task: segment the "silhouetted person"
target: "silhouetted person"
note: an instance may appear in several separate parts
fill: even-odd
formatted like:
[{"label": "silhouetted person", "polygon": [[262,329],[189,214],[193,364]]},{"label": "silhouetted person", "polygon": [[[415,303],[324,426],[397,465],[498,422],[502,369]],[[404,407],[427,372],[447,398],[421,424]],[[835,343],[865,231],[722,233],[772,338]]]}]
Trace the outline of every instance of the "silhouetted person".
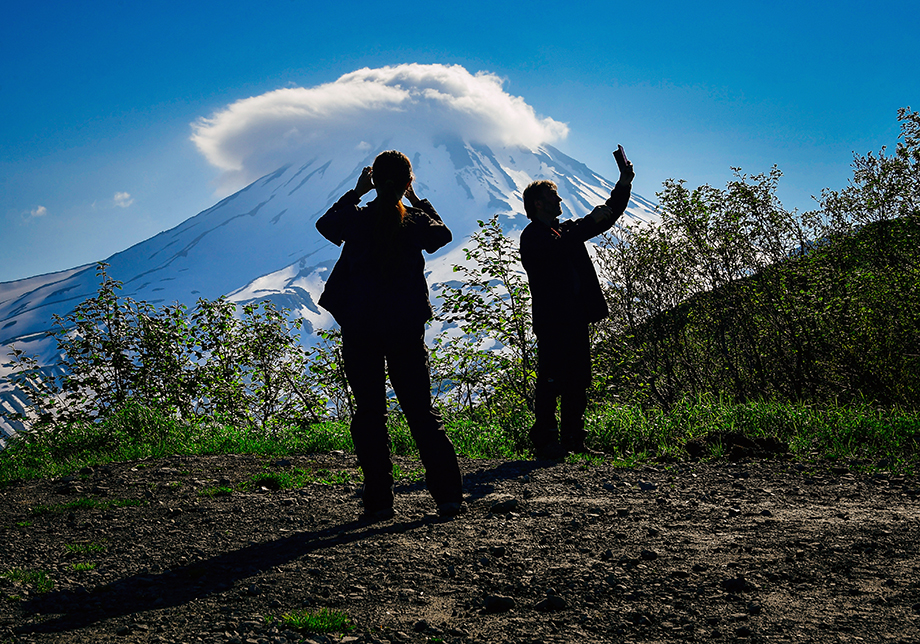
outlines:
[{"label": "silhouetted person", "polygon": [[[538,346],[538,372],[535,390],[535,422],[529,433],[537,458],[561,459],[568,452],[586,453],[584,419],[591,374],[589,324],[605,318],[609,312],[593,265],[584,242],[609,229],[627,207],[634,175],[632,164],[623,158],[620,168],[621,175],[608,200],[583,218],[559,222],[562,211],[556,184],[550,181],[536,181],[527,186],[523,194],[524,209],[531,222],[522,232],[520,240],[521,259],[528,276],[532,298],[532,319]],[[557,397],[561,403],[560,423],[555,422]]]},{"label": "silhouetted person", "polygon": [[[453,516],[462,510],[462,481],[454,448],[444,429],[442,419],[431,403],[427,348],[424,341],[425,323],[433,316],[424,271],[423,250],[432,253],[451,241],[452,235],[429,202],[418,198],[412,188],[413,175],[409,158],[394,149],[377,155],[372,167],[364,167],[355,188],[347,192],[316,223],[319,233],[338,246],[344,242],[342,253],[327,281],[319,304],[330,311],[341,327],[345,373],[357,406],[349,428],[364,477],[364,519],[376,521],[393,517],[394,489],[386,420],[385,365],[425,467],[427,484],[442,516]],[[375,188],[377,197],[365,206],[357,206],[364,195]],[[407,208],[401,203],[405,195],[413,207]]]}]

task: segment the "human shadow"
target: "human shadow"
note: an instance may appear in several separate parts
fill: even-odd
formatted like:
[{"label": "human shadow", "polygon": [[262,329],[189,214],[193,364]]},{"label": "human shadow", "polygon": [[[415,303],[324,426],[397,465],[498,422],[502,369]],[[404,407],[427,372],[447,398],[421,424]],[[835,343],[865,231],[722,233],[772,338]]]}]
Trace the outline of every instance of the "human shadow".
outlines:
[{"label": "human shadow", "polygon": [[496,491],[498,481],[526,477],[536,470],[545,468],[553,462],[547,461],[516,460],[518,461],[505,461],[493,468],[466,474],[464,478],[464,489],[469,501],[475,501],[483,498]]},{"label": "human shadow", "polygon": [[54,591],[33,597],[22,605],[27,614],[58,615],[41,623],[21,626],[15,630],[20,633],[50,633],[77,630],[107,619],[178,606],[233,588],[234,583],[317,551],[381,535],[402,533],[444,520],[432,515],[411,521],[378,524],[356,521],[316,531],[302,532],[271,541],[258,543],[156,574],[135,574],[88,591],[83,589]]},{"label": "human shadow", "polygon": [[[21,605],[26,613],[42,615],[57,615],[38,624],[19,626],[15,632],[27,634],[64,632],[84,628],[103,620],[181,605],[232,589],[235,583],[317,551],[382,535],[405,533],[444,520],[433,514],[412,521],[377,524],[355,521],[315,531],[300,532],[274,540],[255,544],[155,574],[135,574],[93,589],[59,590],[32,597]],[[548,464],[538,461],[509,461],[490,469],[466,474],[464,485],[467,500],[474,502],[495,491],[498,481],[526,476],[535,470],[544,468]],[[423,483],[409,483],[397,486],[398,493],[425,488]]]}]

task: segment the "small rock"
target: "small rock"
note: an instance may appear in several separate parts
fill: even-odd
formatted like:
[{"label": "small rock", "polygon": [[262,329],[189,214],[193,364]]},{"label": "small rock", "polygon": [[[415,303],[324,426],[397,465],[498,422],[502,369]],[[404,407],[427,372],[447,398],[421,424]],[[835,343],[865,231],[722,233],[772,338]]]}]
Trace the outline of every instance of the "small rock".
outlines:
[{"label": "small rock", "polygon": [[724,579],[721,583],[722,587],[729,593],[738,593],[743,592],[749,588],[749,584],[745,578],[741,575],[736,577]]},{"label": "small rock", "polygon": [[514,498],[509,498],[504,500],[497,502],[491,506],[490,511],[494,514],[507,514],[518,508],[518,500]]},{"label": "small rock", "polygon": [[644,492],[648,491],[652,491],[658,488],[657,484],[640,480],[638,483],[640,490]]},{"label": "small rock", "polygon": [[554,595],[552,595],[545,598],[536,604],[534,608],[541,612],[549,612],[563,610],[567,609],[567,602],[561,597]]},{"label": "small rock", "polygon": [[657,559],[659,555],[655,551],[644,549],[640,553],[640,557],[644,560],[648,561],[652,561]]},{"label": "small rock", "polygon": [[500,613],[507,612],[515,608],[516,604],[515,600],[510,597],[498,595],[488,595],[484,601],[484,610],[488,613]]}]

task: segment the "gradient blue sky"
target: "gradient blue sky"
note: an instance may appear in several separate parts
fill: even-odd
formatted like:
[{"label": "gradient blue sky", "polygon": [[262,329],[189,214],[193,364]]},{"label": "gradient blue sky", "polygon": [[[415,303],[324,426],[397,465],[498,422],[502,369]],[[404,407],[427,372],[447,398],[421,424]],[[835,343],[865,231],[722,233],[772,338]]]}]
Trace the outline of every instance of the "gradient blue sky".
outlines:
[{"label": "gradient blue sky", "polygon": [[809,209],[822,188],[843,188],[849,176],[852,156],[896,144],[898,107],[920,108],[920,2],[786,2],[531,2],[393,3],[263,0],[259,2],[50,2],[36,0],[5,5],[0,36],[0,282],[56,271],[104,258],[175,225],[215,203],[218,172],[190,142],[191,124],[239,99],[290,86],[312,87],[360,68],[411,63],[460,64],[471,72],[488,71],[506,79],[505,92],[522,97],[541,115],[569,124],[569,137],[555,145],[608,178],[617,174],[609,151],[622,142],[637,167],[634,191],[652,200],[667,177],[723,187],[735,165],[749,173],[766,172],[775,163],[785,173],[778,194],[787,208]]}]

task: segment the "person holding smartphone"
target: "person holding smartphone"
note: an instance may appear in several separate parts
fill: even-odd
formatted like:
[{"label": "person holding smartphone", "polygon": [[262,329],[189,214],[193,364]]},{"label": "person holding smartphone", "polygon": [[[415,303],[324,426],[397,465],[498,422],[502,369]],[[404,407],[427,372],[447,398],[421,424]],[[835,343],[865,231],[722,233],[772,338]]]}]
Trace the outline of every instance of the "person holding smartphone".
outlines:
[{"label": "person holding smartphone", "polygon": [[[582,218],[560,222],[562,200],[553,181],[534,181],[523,192],[525,213],[531,222],[522,232],[520,240],[521,259],[530,284],[533,326],[538,346],[538,371],[535,389],[535,422],[529,432],[536,458],[560,459],[570,452],[591,453],[585,444],[584,413],[587,406],[587,390],[591,381],[591,365],[589,325],[606,317],[609,312],[592,262],[588,254],[585,242],[609,229],[625,210],[630,197],[634,170],[620,145],[615,155],[621,175],[607,201]],[[559,424],[556,419],[557,398],[561,407]]]},{"label": "person holding smartphone", "polygon": [[[353,190],[347,192],[315,223],[319,232],[335,245],[344,245],[318,303],[332,313],[341,328],[344,369],[356,403],[350,429],[357,456],[364,476],[363,519],[373,522],[389,519],[395,515],[392,467],[386,421],[387,405],[385,384],[387,371],[425,468],[427,485],[441,516],[453,516],[463,511],[462,480],[455,451],[438,412],[432,405],[427,350],[424,339],[426,322],[433,317],[422,251],[432,253],[450,242],[453,236],[430,203],[415,194],[410,159],[394,149],[377,155],[372,167],[364,167]],[[365,194],[375,189],[377,197],[365,206],[358,205]],[[401,203],[406,196],[412,207]]]}]

